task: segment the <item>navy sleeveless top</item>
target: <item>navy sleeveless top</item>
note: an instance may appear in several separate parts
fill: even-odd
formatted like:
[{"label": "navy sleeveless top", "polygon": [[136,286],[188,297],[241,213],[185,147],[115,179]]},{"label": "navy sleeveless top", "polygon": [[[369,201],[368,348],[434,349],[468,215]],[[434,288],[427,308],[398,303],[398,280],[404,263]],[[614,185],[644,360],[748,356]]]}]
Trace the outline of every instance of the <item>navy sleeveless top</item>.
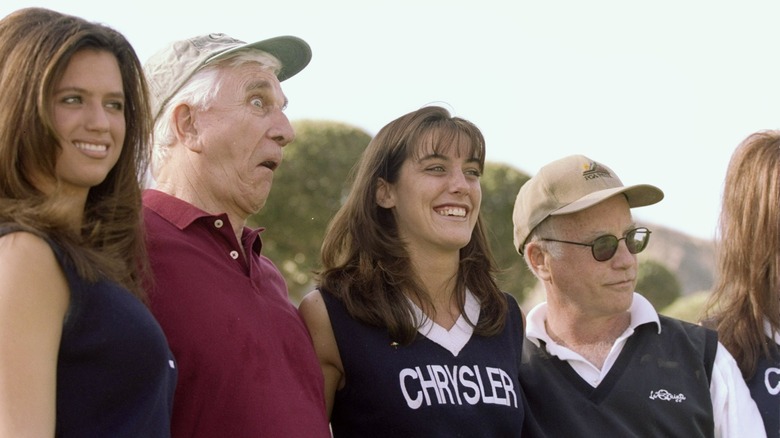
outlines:
[{"label": "navy sleeveless top", "polygon": [[[70,302],[64,321],[57,368],[56,409],[56,437],[170,437],[170,417],[177,374],[175,363],[162,330],[145,305],[119,284],[106,280],[90,283],[79,277],[70,259],[54,241],[47,240],[62,268],[70,289]],[[0,236],[16,231],[13,227],[1,227]]]},{"label": "navy sleeveless top", "polygon": [[520,437],[524,419],[524,401],[518,377],[522,355],[523,335],[522,317],[515,299],[507,294],[509,312],[504,330],[496,336],[486,337],[473,334],[457,356],[419,333],[413,343],[405,347],[393,342],[386,329],[367,325],[352,318],[341,301],[325,291],[321,291],[332,325],[345,373],[345,387],[336,392],[331,422],[334,437]]}]

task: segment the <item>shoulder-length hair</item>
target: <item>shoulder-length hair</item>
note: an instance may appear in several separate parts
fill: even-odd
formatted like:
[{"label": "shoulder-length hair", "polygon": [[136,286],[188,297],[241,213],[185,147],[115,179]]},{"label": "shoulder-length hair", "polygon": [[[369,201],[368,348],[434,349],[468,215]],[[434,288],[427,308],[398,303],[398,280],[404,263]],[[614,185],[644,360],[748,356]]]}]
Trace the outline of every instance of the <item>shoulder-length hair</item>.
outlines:
[{"label": "shoulder-length hair", "polygon": [[765,335],[764,320],[768,321],[773,332],[780,328],[780,131],[763,131],[749,135],[736,149],[729,164],[723,189],[722,208],[720,215],[717,259],[718,273],[715,288],[708,301],[706,320],[717,327],[720,340],[736,359],[744,377],[749,378],[755,373],[757,362],[761,356],[768,355],[776,344]]},{"label": "shoulder-length hair", "polygon": [[[470,149],[457,151],[479,160],[480,169],[484,168],[485,142],[480,130],[469,121],[451,116],[445,108],[428,106],[400,117],[382,128],[369,144],[352,173],[352,188],[345,202],[329,224],[322,247],[321,255],[322,269],[318,275],[319,287],[342,300],[353,317],[370,325],[387,328],[392,339],[403,344],[412,343],[421,321],[415,321],[407,295],[421,303],[426,311],[432,310],[433,306],[410,262],[409,254],[401,241],[392,211],[379,206],[375,199],[380,178],[392,184],[397,181],[403,163],[431,147],[438,152],[454,147]],[[496,268],[484,230],[483,220],[479,216],[469,243],[460,250],[460,261],[455,286],[458,306],[463,314],[466,288],[474,294],[481,304],[480,321],[470,321],[479,335],[493,335],[503,329],[508,305],[493,276]]]},{"label": "shoulder-length hair", "polygon": [[[145,265],[145,256],[141,226],[141,179],[148,163],[148,143],[151,133],[149,102],[141,65],[134,50],[124,36],[109,27],[42,8],[27,8],[15,12],[0,20],[0,90],[5,90],[0,95],[0,221],[17,223],[27,229],[48,236],[61,244],[72,259],[79,273],[90,281],[106,277],[119,282],[143,300],[140,277]],[[114,55],[119,65],[125,98],[124,112],[126,132],[122,151],[117,163],[100,184],[91,188],[87,198],[81,232],[77,234],[61,215],[56,193],[47,195],[36,188],[32,179],[35,174],[53,178],[61,147],[52,121],[53,93],[73,55],[82,50],[104,51]]]}]

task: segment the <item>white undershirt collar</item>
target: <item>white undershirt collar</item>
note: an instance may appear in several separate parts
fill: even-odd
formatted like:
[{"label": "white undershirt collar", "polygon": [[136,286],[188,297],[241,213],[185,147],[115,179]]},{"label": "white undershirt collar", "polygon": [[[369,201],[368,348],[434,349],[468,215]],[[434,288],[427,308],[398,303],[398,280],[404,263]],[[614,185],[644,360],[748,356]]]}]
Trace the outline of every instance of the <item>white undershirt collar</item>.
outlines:
[{"label": "white undershirt collar", "polygon": [[[423,321],[417,331],[430,340],[451,352],[453,356],[457,356],[471,338],[474,329],[465,318],[463,314],[460,315],[455,324],[449,331],[429,319],[415,303],[410,300],[416,321]],[[480,305],[478,301],[470,291],[466,289],[464,310],[470,322],[476,324],[480,315]]]}]

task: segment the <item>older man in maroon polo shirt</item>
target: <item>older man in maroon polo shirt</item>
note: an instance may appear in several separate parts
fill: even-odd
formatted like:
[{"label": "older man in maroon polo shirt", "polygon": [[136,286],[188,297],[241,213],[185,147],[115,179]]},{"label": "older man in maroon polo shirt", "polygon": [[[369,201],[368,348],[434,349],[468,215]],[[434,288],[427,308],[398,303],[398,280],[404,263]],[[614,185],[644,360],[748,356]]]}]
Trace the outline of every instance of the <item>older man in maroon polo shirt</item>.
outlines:
[{"label": "older man in maroon polo shirt", "polygon": [[150,306],[166,334],[179,366],[179,379],[174,401],[172,432],[173,437],[330,437],[324,406],[322,374],[307,331],[294,306],[289,302],[285,281],[273,263],[261,254],[260,231],[245,227],[246,218],[263,208],[272,185],[273,173],[282,161],[282,148],[293,140],[295,134],[283,111],[288,103],[279,83],[302,70],[312,57],[308,44],[297,37],[278,37],[250,44],[220,34],[211,34],[175,42],[156,54],[144,66],[150,88],[155,119],[155,143],[153,164],[154,188],[144,192],[144,213],[153,280],[149,286]]}]

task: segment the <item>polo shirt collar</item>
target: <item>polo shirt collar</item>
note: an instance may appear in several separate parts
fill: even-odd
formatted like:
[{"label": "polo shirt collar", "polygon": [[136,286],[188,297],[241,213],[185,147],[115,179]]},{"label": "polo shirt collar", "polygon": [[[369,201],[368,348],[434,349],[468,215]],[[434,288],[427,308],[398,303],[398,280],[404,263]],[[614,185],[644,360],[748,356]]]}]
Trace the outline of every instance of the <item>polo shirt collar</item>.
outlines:
[{"label": "polo shirt collar", "polygon": [[182,230],[186,228],[199,218],[213,216],[185,201],[155,189],[145,189],[143,195],[143,200],[144,206],[159,214],[177,227]]},{"label": "polo shirt collar", "polygon": [[[229,219],[226,214],[214,215],[204,211],[193,205],[176,197],[155,189],[145,189],[143,193],[143,202],[145,207],[155,212],[181,230],[183,230],[191,225],[197,220],[203,218],[221,218],[230,227]],[[241,244],[246,248],[250,244],[253,251],[259,254],[262,247],[262,243],[259,235],[265,228],[250,229],[244,226]]]}]

